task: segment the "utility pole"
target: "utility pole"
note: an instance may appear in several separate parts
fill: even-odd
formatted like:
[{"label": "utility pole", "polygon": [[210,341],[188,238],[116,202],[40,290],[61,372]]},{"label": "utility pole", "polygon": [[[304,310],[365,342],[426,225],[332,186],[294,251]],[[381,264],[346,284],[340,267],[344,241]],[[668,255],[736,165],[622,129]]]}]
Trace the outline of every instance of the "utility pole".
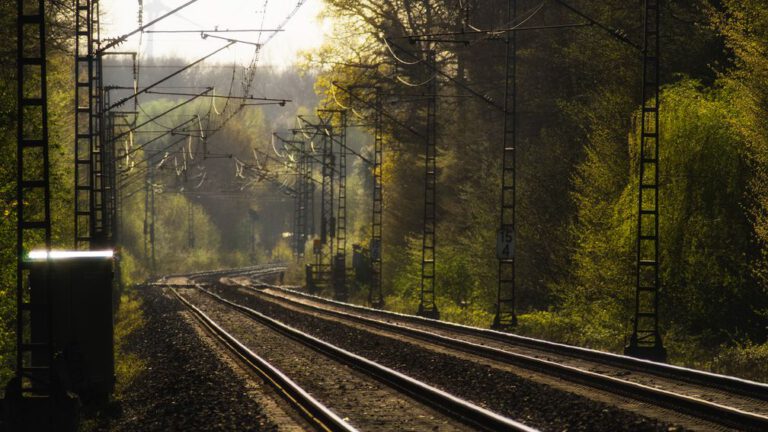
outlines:
[{"label": "utility pole", "polygon": [[191,251],[195,247],[194,224],[194,208],[190,195],[187,200],[187,233],[188,247]]},{"label": "utility pole", "polygon": [[347,114],[345,109],[338,112],[340,121],[338,171],[338,207],[336,219],[336,249],[333,264],[333,275],[334,295],[337,300],[346,301],[348,296],[346,284],[346,173],[347,151]]},{"label": "utility pole", "polygon": [[[46,402],[52,405],[57,387],[52,369],[54,352],[52,343],[53,327],[50,285],[50,259],[42,284],[30,287],[30,265],[25,259],[29,247],[42,242],[47,253],[51,248],[50,188],[46,49],[45,0],[38,0],[35,8],[30,7],[30,1],[17,0],[17,144],[16,161],[17,165],[16,182],[16,304],[17,308],[16,329],[16,375],[5,398],[10,399],[12,393],[21,399],[26,395],[44,396]],[[30,328],[33,322],[43,323],[42,332]],[[52,416],[54,410],[49,408],[47,415]],[[52,427],[54,418],[49,417]]]},{"label": "utility pole", "polygon": [[316,210],[315,206],[316,198],[316,186],[312,178],[315,163],[314,158],[310,157],[307,149],[307,164],[306,168],[307,182],[307,190],[306,203],[308,220],[307,221],[307,230],[310,238],[314,238],[316,234]]},{"label": "utility pole", "polygon": [[256,254],[256,223],[258,219],[258,212],[252,208],[249,208],[248,212],[249,218],[250,240],[250,250],[251,260],[255,262]]},{"label": "utility pole", "polygon": [[[496,312],[491,328],[502,330],[507,330],[517,325],[516,306],[516,198],[516,44],[516,32],[507,32],[505,37],[506,49],[504,117],[503,125],[502,156],[500,227],[497,233],[496,251],[498,260],[498,278]],[[517,0],[508,0],[506,22],[511,23],[516,19],[517,9]]]},{"label": "utility pole", "polygon": [[297,181],[298,185],[296,223],[295,235],[297,259],[304,258],[308,226],[308,194],[311,181],[307,172],[309,158],[306,154],[306,141],[299,141],[299,155],[297,159]]},{"label": "utility pole", "polygon": [[90,249],[94,234],[95,221],[94,184],[94,162],[93,151],[95,147],[97,113],[96,98],[97,74],[96,40],[95,29],[99,19],[93,17],[98,14],[97,1],[87,0],[76,0],[75,7],[75,127],[75,195],[74,199],[75,213],[75,249]]},{"label": "utility pole", "polygon": [[149,231],[150,253],[150,266],[153,276],[156,272],[156,255],[155,232],[156,213],[155,204],[155,188],[154,179],[155,172],[153,164],[150,164],[149,176],[150,180],[149,182],[150,192],[150,218]]},{"label": "utility pole", "polygon": [[641,115],[641,125],[638,208],[636,256],[636,282],[633,330],[629,345],[624,349],[627,355],[658,361],[666,361],[666,350],[663,345],[659,330],[658,308],[659,304],[659,187],[659,120],[660,50],[659,29],[660,19],[659,0],[645,0],[644,38],[642,92],[643,104]]},{"label": "utility pole", "polygon": [[154,274],[155,268],[155,203],[154,170],[154,164],[151,159],[147,161],[148,167],[147,177],[145,181],[144,231],[144,256],[148,261],[152,274]]},{"label": "utility pole", "polygon": [[[436,266],[435,260],[436,250],[436,180],[437,176],[436,159],[437,154],[436,137],[437,81],[437,76],[432,76],[428,87],[426,129],[425,150],[425,169],[424,202],[422,241],[421,279],[420,290],[420,301],[417,314],[428,318],[439,319],[439,313],[435,301],[435,288]],[[436,52],[431,50],[427,52],[430,72],[436,68]]]},{"label": "utility pole", "polygon": [[[149,219],[150,199],[150,195],[151,183],[148,175],[144,180],[145,186],[145,191],[143,227],[143,237],[144,255],[145,259],[149,260]],[[148,160],[148,170],[151,170],[150,162]]]},{"label": "utility pole", "polygon": [[383,154],[383,110],[381,88],[377,86],[375,91],[374,134],[374,153],[372,170],[373,182],[372,213],[370,253],[371,265],[371,280],[369,290],[369,302],[372,307],[377,308],[383,307],[382,281],[382,244],[383,210],[382,166]]},{"label": "utility pole", "polygon": [[293,232],[294,248],[294,253],[298,263],[304,255],[304,249],[306,240],[307,226],[307,194],[308,190],[306,170],[307,162],[306,149],[306,145],[304,141],[290,141],[294,146],[293,150],[298,150],[298,155],[295,162],[296,192],[294,207],[294,228]]}]

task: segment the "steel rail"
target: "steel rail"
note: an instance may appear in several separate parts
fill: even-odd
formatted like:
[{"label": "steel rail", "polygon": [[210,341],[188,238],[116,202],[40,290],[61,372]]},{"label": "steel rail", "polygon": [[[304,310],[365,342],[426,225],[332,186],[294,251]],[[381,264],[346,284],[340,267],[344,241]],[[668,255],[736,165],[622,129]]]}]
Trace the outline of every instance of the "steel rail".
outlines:
[{"label": "steel rail", "polygon": [[389,318],[395,318],[401,321],[414,323],[472,336],[485,338],[500,342],[572,357],[579,359],[599,362],[606,365],[625,368],[640,372],[647,373],[692,384],[701,385],[746,397],[768,402],[768,384],[748,380],[729,376],[621,355],[508,333],[404,314],[345,303],[258,281],[256,284],[297,296],[307,298],[318,302]]},{"label": "steel rail", "polygon": [[[286,297],[264,292],[252,287],[253,292],[279,300],[287,301],[300,308],[329,315],[397,334],[415,338],[451,349],[522,367],[549,375],[554,375],[567,380],[662,407],[682,412],[710,422],[744,430],[759,431],[768,430],[768,416],[751,412],[621,379],[544,359],[449,337],[422,330],[390,323],[339,311],[331,310],[295,301]],[[768,398],[767,385],[747,381],[752,385],[745,396],[764,400]],[[713,386],[705,382],[697,382],[698,385]],[[732,378],[704,373],[709,376]],[[676,375],[671,378],[681,381]],[[648,370],[638,369],[644,373]],[[735,379],[740,383],[746,381]]]},{"label": "steel rail", "polygon": [[[745,379],[661,363],[585,348],[517,335],[509,333],[458,324],[361,306],[337,301],[291,289],[258,281],[256,284],[297,296],[348,309],[355,310],[388,318],[392,318],[476,337],[481,337],[504,343],[535,349],[585,360],[600,362],[606,365],[625,368],[640,372],[649,373],[662,377],[717,389],[735,394],[768,402],[768,384],[756,382]],[[283,271],[285,267],[278,263],[276,271]],[[274,296],[283,300],[292,301],[288,297]],[[254,291],[269,295],[259,290]],[[321,310],[330,312],[326,308]]]},{"label": "steel rail", "polygon": [[[550,375],[555,375],[570,381],[618,394],[665,408],[686,413],[713,423],[746,430],[761,431],[768,430],[768,417],[727,406],[585,370],[530,356],[436,334],[426,331],[299,302],[282,296],[265,292],[254,287],[244,285],[260,295],[288,302],[303,309],[322,313],[391,332],[437,344],[444,347],[523,367]],[[328,304],[361,310],[390,318],[394,316],[403,320],[463,333],[559,354],[652,374],[662,377],[723,390],[739,395],[762,400],[768,400],[768,385],[747,380],[628,357],[494,331],[465,326],[353,305],[319,297],[261,282],[258,284]],[[282,271],[285,267],[275,266],[272,271]]]},{"label": "steel rail", "polygon": [[[435,334],[425,331],[299,302],[291,298],[262,291],[252,286],[240,284],[258,294],[296,305],[301,308],[318,312],[433,343],[449,348],[516,365],[624,396],[688,414],[713,423],[748,430],[759,431],[768,430],[768,417],[762,415],[672,392],[608,376],[547,360]],[[608,353],[530,338],[507,333],[466,326],[359,306],[328,299],[265,283],[258,281],[257,286],[267,287],[323,303],[386,317],[485,338],[506,343],[587,360],[717,389],[739,395],[764,401],[768,400],[768,385],[742,379]],[[286,268],[280,264],[269,269],[261,268],[264,273],[282,271]],[[225,302],[232,303],[206,290],[202,290]],[[218,272],[225,275],[227,270]],[[238,271],[233,269],[230,274]]]},{"label": "steel rail", "polygon": [[175,289],[171,288],[176,297],[193,312],[194,316],[231,351],[277,391],[284,399],[299,410],[303,417],[320,430],[331,432],[356,432],[356,429],[314,398],[297,384],[278,369],[252,351],[218,325],[207,315],[178,293]]},{"label": "steel rail", "polygon": [[345,364],[409,395],[434,409],[465,423],[482,430],[493,431],[509,431],[532,432],[536,430],[523,424],[497,414],[442,391],[410,377],[360,356],[335,346],[291,327],[254,310],[230,301],[198,285],[198,289],[212,298],[239,311],[247,316],[300,343]]},{"label": "steel rail", "polygon": [[266,264],[260,264],[252,266],[239,268],[217,269],[183,273],[171,274],[165,275],[159,279],[162,280],[173,277],[183,277],[192,278],[213,276],[220,275],[218,276],[240,275],[248,273],[261,272],[270,270],[274,270],[276,272],[283,271],[287,268],[285,264],[281,263],[270,263]]}]

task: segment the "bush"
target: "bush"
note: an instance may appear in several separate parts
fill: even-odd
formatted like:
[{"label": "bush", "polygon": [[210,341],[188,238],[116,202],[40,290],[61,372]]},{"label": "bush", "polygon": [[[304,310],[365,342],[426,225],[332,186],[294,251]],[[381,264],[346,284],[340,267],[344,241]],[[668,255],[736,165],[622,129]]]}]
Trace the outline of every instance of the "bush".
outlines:
[{"label": "bush", "polygon": [[569,313],[551,311],[537,311],[518,316],[518,325],[514,331],[521,335],[599,350],[615,352],[621,352],[627,335],[622,325],[610,325],[614,320],[607,319],[607,314],[605,310],[595,308],[592,314]]},{"label": "bush", "polygon": [[713,372],[730,375],[761,382],[768,382],[768,343],[758,344],[754,344],[749,342],[743,345],[732,347],[724,347],[713,360],[710,368]]}]

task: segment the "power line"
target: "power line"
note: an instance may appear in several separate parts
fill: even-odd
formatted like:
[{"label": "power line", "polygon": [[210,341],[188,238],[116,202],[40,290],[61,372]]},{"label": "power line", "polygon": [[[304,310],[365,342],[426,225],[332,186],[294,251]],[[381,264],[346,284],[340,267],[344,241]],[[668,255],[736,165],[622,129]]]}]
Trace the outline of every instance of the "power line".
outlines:
[{"label": "power line", "polygon": [[152,21],[147,24],[140,27],[124,35],[118,37],[97,51],[97,55],[102,53],[107,50],[124,42],[131,36],[135,34],[143,31],[147,28],[170,16],[194,3],[199,0],[191,0],[186,3],[174,9]]},{"label": "power line", "polygon": [[128,101],[135,98],[162,83],[178,75],[188,69],[202,62],[223,50],[237,43],[233,41],[219,48],[205,56],[168,75],[167,76],[135,93],[116,102],[105,109],[107,111],[119,106]]},{"label": "power line", "polygon": [[257,32],[261,33],[270,32],[283,32],[283,29],[207,29],[203,30],[148,30],[143,33],[234,33]]}]

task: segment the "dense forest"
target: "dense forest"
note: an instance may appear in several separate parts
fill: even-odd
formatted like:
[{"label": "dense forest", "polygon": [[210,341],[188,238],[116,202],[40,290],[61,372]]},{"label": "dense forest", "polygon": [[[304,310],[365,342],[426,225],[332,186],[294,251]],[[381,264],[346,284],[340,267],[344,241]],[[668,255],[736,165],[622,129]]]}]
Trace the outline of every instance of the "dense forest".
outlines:
[{"label": "dense forest", "polygon": [[[290,193],[292,161],[274,147],[273,131],[289,138],[300,114],[311,118],[317,108],[348,108],[355,127],[348,137],[349,147],[365,158],[372,154],[373,92],[361,90],[352,96],[337,89],[378,87],[390,96],[384,104],[384,160],[383,285],[386,308],[413,314],[418,304],[424,184],[423,140],[413,132],[425,130],[425,95],[434,87],[437,91],[437,304],[444,319],[486,327],[492,322],[497,288],[496,232],[498,228],[503,119],[505,48],[503,32],[471,37],[461,33],[468,29],[500,29],[521,25],[543,29],[517,32],[517,262],[518,333],[616,352],[623,350],[630,332],[635,281],[641,53],[627,41],[642,43],[642,4],[615,0],[517,1],[518,21],[506,22],[507,0],[326,0],[325,16],[333,25],[322,49],[303,54],[294,69],[276,70],[206,62],[163,84],[179,88],[212,87],[217,95],[239,94],[243,85],[259,96],[292,100],[284,105],[243,107],[224,98],[199,98],[155,122],[150,119],[189,98],[157,94],[141,97],[135,121],[150,130],[170,131],[190,117],[199,119],[163,137],[137,131],[114,142],[131,154],[117,161],[121,177],[121,221],[118,234],[123,279],[127,285],[168,273],[278,261],[291,263],[288,282],[302,284],[304,261],[295,259],[291,249],[294,201]],[[760,1],[666,0],[662,4],[660,191],[661,328],[671,362],[768,381],[768,47],[768,5]],[[0,34],[5,42],[0,58],[0,122],[2,218],[0,222],[0,379],[6,380],[14,366],[15,260],[15,5],[0,3]],[[51,118],[54,241],[57,248],[71,248],[73,235],[73,100],[72,13],[68,2],[49,2],[49,107]],[[366,244],[370,235],[371,169],[361,158],[350,158],[348,189],[349,243]],[[138,84],[147,86],[186,62],[180,58],[142,59]],[[115,59],[105,63],[105,84],[132,87],[131,62]],[[437,72],[424,68],[423,42],[413,35],[451,34],[434,43]],[[351,297],[365,303],[362,289]]]},{"label": "dense forest", "polygon": [[[428,79],[438,80],[437,123],[438,166],[437,289],[438,305],[444,318],[486,326],[492,321],[496,287],[495,232],[498,225],[502,119],[498,104],[504,97],[505,40],[501,33],[470,37],[463,31],[521,26],[546,29],[517,32],[517,259],[519,332],[575,344],[620,352],[630,332],[634,293],[642,55],[630,42],[642,46],[643,10],[639,2],[547,1],[517,1],[517,22],[505,22],[507,1],[350,1],[327,1],[335,29],[323,50],[307,55],[306,67],[321,69],[317,85],[329,105],[351,106],[370,119],[370,105],[337,90],[334,82],[344,86],[377,85],[387,93],[417,97],[429,91]],[[768,7],[761,2],[701,1],[661,1],[661,49],[660,246],[663,337],[672,361],[765,378],[768,301],[766,279],[766,169],[768,49]],[[384,281],[390,307],[412,313],[418,301],[423,184],[412,179],[423,178],[423,143],[414,134],[391,121],[387,128],[384,169]],[[398,102],[384,108],[399,121],[424,130],[424,103]],[[436,51],[437,73],[426,73],[423,35],[442,34],[429,48]],[[590,21],[592,26],[567,27]]]}]

